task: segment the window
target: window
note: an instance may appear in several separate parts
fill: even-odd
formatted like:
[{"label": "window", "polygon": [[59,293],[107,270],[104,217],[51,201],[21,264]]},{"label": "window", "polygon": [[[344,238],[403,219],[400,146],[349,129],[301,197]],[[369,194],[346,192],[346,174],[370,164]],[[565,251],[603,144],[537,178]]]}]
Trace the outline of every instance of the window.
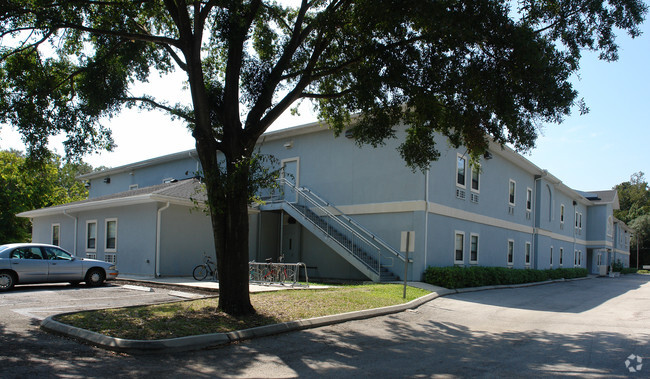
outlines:
[{"label": "window", "polygon": [[578,251],[578,267],[581,267],[581,263],[582,251]]},{"label": "window", "polygon": [[564,249],[562,248],[560,248],[559,262],[559,266],[562,267],[563,265],[563,255]]},{"label": "window", "polygon": [[508,240],[507,259],[507,264],[510,266],[512,266],[514,262],[514,240]]},{"label": "window", "polygon": [[476,234],[471,234],[470,237],[470,263],[478,263],[478,251],[479,247],[478,244],[479,236]]},{"label": "window", "polygon": [[513,206],[515,205],[515,199],[516,185],[515,181],[511,180],[509,182],[509,204]]},{"label": "window", "polygon": [[574,250],[574,267],[577,267],[578,265],[578,251],[576,250]]},{"label": "window", "polygon": [[579,221],[578,226],[579,230],[582,230],[582,215],[584,214],[580,213],[579,214]]},{"label": "window", "polygon": [[456,175],[457,179],[456,182],[458,186],[465,188],[466,184],[466,160],[463,156],[459,155],[458,154],[457,159]]},{"label": "window", "polygon": [[597,258],[597,266],[601,266],[602,264],[602,253],[598,253]]},{"label": "window", "polygon": [[530,211],[532,210],[533,192],[531,188],[527,188],[526,204],[526,208],[529,212]]},{"label": "window", "polygon": [[53,245],[60,245],[60,224],[52,224],[51,243]]},{"label": "window", "polygon": [[551,245],[550,250],[550,268],[554,267],[553,266],[553,248]]},{"label": "window", "polygon": [[530,242],[526,242],[525,247],[525,263],[528,267],[530,265],[531,261],[531,244]]},{"label": "window", "polygon": [[462,232],[456,232],[455,235],[455,249],[454,262],[457,263],[464,263],[464,233]]},{"label": "window", "polygon": [[105,251],[115,252],[117,244],[117,219],[106,219],[106,232]]},{"label": "window", "polygon": [[564,220],[565,206],[564,204],[561,204],[560,213],[560,223],[563,224],[564,224]]},{"label": "window", "polygon": [[477,164],[472,166],[471,175],[471,190],[475,192],[479,192],[479,188],[480,170],[480,166]]},{"label": "window", "polygon": [[86,250],[91,252],[95,252],[96,250],[97,225],[97,220],[86,221]]}]

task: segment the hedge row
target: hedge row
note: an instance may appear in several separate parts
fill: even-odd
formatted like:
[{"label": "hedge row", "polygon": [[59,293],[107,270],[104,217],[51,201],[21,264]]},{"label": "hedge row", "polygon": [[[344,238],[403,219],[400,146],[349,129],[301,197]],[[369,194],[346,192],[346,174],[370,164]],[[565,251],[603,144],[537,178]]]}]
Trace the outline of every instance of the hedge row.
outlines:
[{"label": "hedge row", "polygon": [[490,267],[475,266],[471,267],[428,267],[424,274],[424,281],[430,284],[447,288],[454,288],[477,287],[491,285],[502,285],[519,284],[544,281],[551,279],[568,279],[582,277],[586,277],[588,273],[586,268],[562,268],[543,270],[521,269],[514,269],[502,267]]}]

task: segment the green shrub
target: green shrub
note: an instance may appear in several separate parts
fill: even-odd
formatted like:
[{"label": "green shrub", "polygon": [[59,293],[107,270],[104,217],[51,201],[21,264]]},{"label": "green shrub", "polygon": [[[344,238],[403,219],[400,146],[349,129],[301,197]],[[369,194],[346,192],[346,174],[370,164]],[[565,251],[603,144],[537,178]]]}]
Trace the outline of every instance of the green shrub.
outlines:
[{"label": "green shrub", "polygon": [[456,288],[477,287],[491,285],[500,285],[521,284],[548,280],[563,279],[569,279],[581,277],[586,277],[588,273],[586,269],[582,268],[562,268],[543,270],[521,269],[513,269],[502,267],[491,267],[473,266],[471,267],[428,267],[424,273],[423,279],[426,283],[447,288]]},{"label": "green shrub", "polygon": [[637,273],[637,269],[635,268],[623,268],[621,272],[621,274],[632,274]]},{"label": "green shrub", "polygon": [[623,264],[620,259],[617,259],[615,263],[614,261],[612,264],[612,271],[615,272],[622,272],[622,271],[624,268]]},{"label": "green shrub", "polygon": [[650,270],[638,270],[637,273],[644,274],[650,274]]}]

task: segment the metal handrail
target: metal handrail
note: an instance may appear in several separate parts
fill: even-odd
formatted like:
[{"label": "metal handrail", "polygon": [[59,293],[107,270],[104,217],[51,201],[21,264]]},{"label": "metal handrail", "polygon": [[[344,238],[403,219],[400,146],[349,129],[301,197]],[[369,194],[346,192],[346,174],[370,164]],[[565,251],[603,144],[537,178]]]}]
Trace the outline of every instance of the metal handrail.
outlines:
[{"label": "metal handrail", "polygon": [[335,206],[325,200],[311,190],[304,187],[300,187],[300,191],[307,191],[328,207],[333,209],[338,212],[340,217],[344,219],[348,222],[353,225],[368,236],[368,237],[377,242],[383,247],[401,260],[405,262],[405,257],[401,255],[401,254],[382,239],[371,232],[351,218],[344,213]]},{"label": "metal handrail", "polygon": [[[281,177],[279,185],[286,185],[293,189],[300,198],[304,199],[308,204],[313,206],[320,214],[314,212],[318,217],[329,218],[346,232],[353,238],[348,238],[352,245],[347,246],[335,238],[332,238],[332,234],[330,230],[325,230],[318,224],[305,215],[296,205],[290,202],[285,202],[298,212],[302,214],[315,226],[321,230],[347,251],[356,257],[365,265],[375,272],[380,274],[381,270],[381,248],[375,244],[349,225],[344,223],[328,209],[320,204],[311,197],[316,195],[312,192],[306,193],[305,189],[297,187],[292,183]],[[355,253],[355,247],[360,247],[359,243],[355,243],[355,239],[364,244],[376,254],[376,267],[374,267]],[[372,251],[365,251],[368,253],[372,253]]]}]

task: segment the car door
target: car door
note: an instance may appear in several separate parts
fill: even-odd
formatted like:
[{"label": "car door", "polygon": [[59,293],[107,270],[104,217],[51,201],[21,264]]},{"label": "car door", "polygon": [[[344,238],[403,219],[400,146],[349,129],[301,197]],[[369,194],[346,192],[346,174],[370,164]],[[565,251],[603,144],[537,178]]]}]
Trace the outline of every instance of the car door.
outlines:
[{"label": "car door", "polygon": [[82,261],[75,258],[67,252],[61,249],[54,247],[43,247],[43,248],[47,257],[48,257],[49,269],[48,282],[77,281],[83,281],[83,272]]},{"label": "car door", "polygon": [[46,282],[48,279],[48,272],[49,268],[48,261],[44,257],[40,248],[36,246],[32,246],[30,247],[16,247],[11,253],[10,257],[12,269],[18,274],[18,281],[21,283],[37,283]]}]

